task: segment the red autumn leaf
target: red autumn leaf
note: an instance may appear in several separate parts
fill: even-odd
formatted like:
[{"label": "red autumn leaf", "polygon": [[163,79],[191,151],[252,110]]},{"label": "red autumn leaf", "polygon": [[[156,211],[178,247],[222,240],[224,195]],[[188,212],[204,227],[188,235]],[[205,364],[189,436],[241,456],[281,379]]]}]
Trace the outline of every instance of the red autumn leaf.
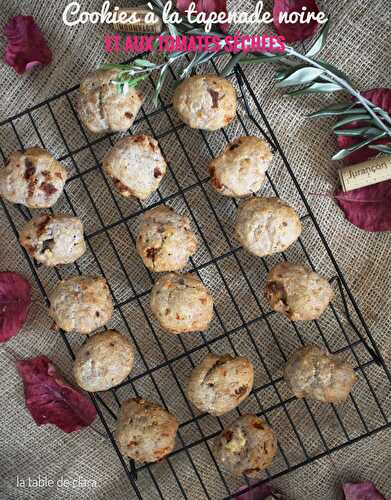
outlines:
[{"label": "red autumn leaf", "polygon": [[32,16],[14,16],[4,28],[4,33],[8,40],[8,44],[6,48],[5,58],[5,62],[12,67],[17,73],[21,74],[27,70],[29,70],[38,65],[48,65],[52,60],[52,53],[42,32]]},{"label": "red autumn leaf", "polygon": [[[363,147],[344,158],[343,161],[346,165],[350,165],[363,162],[368,160],[379,154],[379,151],[374,150],[367,147]],[[340,149],[345,149],[353,146],[364,140],[362,137],[337,136],[337,141]],[[365,122],[354,122],[343,127],[347,129],[366,127]],[[383,139],[373,142],[373,144],[388,144],[390,141],[386,139]]]},{"label": "red autumn leaf", "polygon": [[17,273],[11,272],[0,272],[0,343],[4,342],[16,335],[23,326],[26,320],[31,301],[31,286],[22,276]]},{"label": "red autumn leaf", "polygon": [[18,370],[23,380],[24,385],[26,405],[34,420],[39,425],[54,424],[66,433],[77,431],[91,424],[96,416],[96,410],[90,399],[67,383],[57,371],[56,367],[52,363],[47,357],[42,355],[31,359],[20,360],[16,362]]},{"label": "red autumn leaf", "polygon": [[387,113],[391,114],[391,88],[377,88],[366,91],[362,93],[363,96],[377,106],[383,108]]},{"label": "red autumn leaf", "polygon": [[[192,2],[195,2],[196,13],[204,12],[209,15],[210,13],[214,12],[218,13],[223,12],[227,14],[227,0],[176,0],[176,7],[179,12],[184,13],[189,7]],[[223,33],[227,33],[229,29],[229,23],[218,24]]]},{"label": "red autumn leaf", "polygon": [[370,481],[364,481],[366,482],[352,483],[345,483],[343,486],[343,491],[345,496],[345,500],[387,500],[376,488],[374,484]]},{"label": "red autumn leaf", "polygon": [[345,193],[340,190],[335,193],[335,197],[338,204],[345,214],[345,217],[353,224],[361,229],[372,232],[391,231],[391,180],[361,188]]},{"label": "red autumn leaf", "polygon": [[[381,108],[391,115],[391,89],[387,88],[378,88],[363,92],[362,95],[367,99],[377,106]],[[379,154],[379,152],[368,147],[364,147],[352,153],[344,159],[344,164],[353,164],[365,161]],[[337,138],[338,146],[342,149],[348,148],[363,141],[364,137],[352,137],[339,135]],[[356,121],[344,126],[347,129],[351,129],[362,128],[368,126],[368,122],[360,121]],[[373,144],[391,144],[391,140],[389,137],[374,142]]]},{"label": "red autumn leaf", "polygon": [[274,0],[273,13],[273,22],[278,34],[285,37],[286,41],[290,43],[298,41],[302,41],[313,36],[318,27],[318,21],[312,20],[308,23],[300,23],[299,21],[292,23],[288,23],[279,16],[285,13],[289,15],[294,12],[302,13],[302,8],[306,6],[306,13],[318,13],[319,9],[315,1],[316,0]]},{"label": "red autumn leaf", "polygon": [[[276,492],[273,487],[269,484],[261,484],[250,490],[237,496],[236,499],[239,500],[286,500],[286,497]],[[239,491],[246,489],[248,487],[247,485],[242,487]]]}]

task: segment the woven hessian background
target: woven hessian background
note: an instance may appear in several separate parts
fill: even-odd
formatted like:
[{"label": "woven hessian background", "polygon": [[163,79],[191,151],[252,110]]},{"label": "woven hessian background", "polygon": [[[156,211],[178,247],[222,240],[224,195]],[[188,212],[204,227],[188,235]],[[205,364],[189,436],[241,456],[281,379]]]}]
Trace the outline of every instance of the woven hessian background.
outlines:
[{"label": "woven hessian background", "polygon": [[[136,497],[98,420],[92,428],[68,435],[53,426],[37,427],[25,407],[21,381],[15,369],[14,359],[46,353],[72,382],[71,361],[60,336],[51,330],[44,302],[36,285],[28,324],[19,335],[0,347],[0,500],[44,499],[106,499],[117,500]],[[335,256],[385,357],[389,348],[391,298],[389,293],[390,263],[390,234],[367,234],[349,224],[331,198],[313,194],[328,193],[336,187],[338,164],[329,160],[337,147],[330,129],[331,121],[308,120],[305,115],[334,99],[322,97],[286,98],[273,85],[273,72],[269,66],[246,67],[246,73],[286,153]],[[73,28],[65,27],[60,18],[67,0],[45,1],[0,0],[0,31],[10,17],[18,14],[33,15],[46,35],[54,56],[54,62],[43,70],[20,76],[3,63],[0,67],[0,121],[77,84],[85,74],[104,62],[124,59],[124,55],[106,56],[103,50],[103,36],[110,28],[87,24]],[[332,29],[322,57],[348,74],[358,89],[389,86],[391,73],[390,4],[382,0],[330,0],[320,4],[332,17]],[[341,481],[372,479],[387,497],[391,497],[390,446],[391,430],[386,430],[276,480],[275,485],[292,500],[341,499]],[[0,270],[18,271],[33,283],[32,275],[2,209],[0,209]],[[125,300],[132,295],[112,253],[110,245],[102,233],[93,244],[98,256],[104,261],[118,300]],[[148,277],[125,233],[112,233],[112,240],[134,280],[136,292],[147,288]],[[137,304],[130,302],[126,314],[152,367],[162,362],[160,350],[151,334],[145,334],[145,321]],[[206,267],[202,276],[216,298],[218,309],[230,328],[236,328],[238,314],[229,302],[217,275]],[[227,494],[220,484],[206,451],[195,448],[191,455],[213,498],[221,498]],[[171,465],[178,472],[189,498],[197,500],[206,496],[192,475],[189,456],[182,453],[172,458]],[[37,478],[39,474],[53,480],[96,480],[94,487],[47,487],[23,489],[17,486],[17,479]],[[234,260],[220,264],[246,317],[254,313],[255,307],[244,293]],[[86,178],[105,222],[112,223],[113,206],[96,172]],[[99,228],[83,189],[77,185],[69,194],[89,233]],[[33,115],[45,139],[51,140],[51,151],[58,157],[66,153],[47,111]],[[283,196],[300,210],[303,206],[282,165],[276,160],[272,166],[272,174]],[[305,238],[316,268],[328,277],[330,263],[313,228],[308,228]],[[166,498],[172,500],[183,497],[175,485],[168,465],[164,462],[151,469]],[[169,136],[162,145],[177,171],[181,185],[191,184],[193,173],[183,166],[181,152],[176,150],[175,139]],[[206,174],[207,152],[198,146],[193,132],[181,130],[182,136],[198,172]],[[255,290],[261,296],[265,271],[261,272],[256,260],[240,252],[242,266],[251,273]],[[208,221],[202,229],[216,255],[227,250],[221,230]],[[207,190],[230,234],[234,210],[231,203]],[[71,122],[71,115],[62,115],[59,107],[57,117],[71,147],[76,148],[81,132]],[[260,378],[262,369],[247,334],[239,330],[234,337],[237,350],[253,358]],[[268,353],[268,334],[254,331],[265,356],[270,358],[270,367],[278,376],[283,365],[273,352]],[[313,405],[318,421],[332,442],[339,443],[325,407]],[[188,201],[202,225],[207,208],[203,194],[195,190],[189,194]],[[189,410],[173,389],[167,396],[167,405],[185,421]],[[289,323],[280,320],[276,327],[288,354],[297,343],[290,334]],[[175,355],[183,347],[153,324],[168,356]],[[148,500],[158,498],[151,476],[143,471],[140,475],[140,489]],[[321,451],[306,416],[297,423],[308,436],[308,448],[314,453]],[[360,403],[368,406],[367,420],[377,419],[362,382],[354,391]],[[326,315],[323,325],[331,345],[338,347],[340,333]],[[291,433],[277,414],[275,423],[282,444],[290,448]],[[0,146],[7,153],[19,146],[11,132],[1,131]],[[28,121],[17,124],[26,146],[37,143]],[[79,263],[83,273],[98,273],[90,251]],[[384,402],[390,406],[389,387],[381,390],[383,382],[373,373],[374,381]],[[146,381],[136,388],[142,395],[156,399],[155,389]],[[46,287],[50,290],[58,280],[53,272],[40,270]],[[172,387],[171,372],[163,371],[157,375],[162,388]],[[354,412],[347,407],[340,410],[354,434],[355,428]],[[191,366],[179,363],[174,366],[181,381],[186,379]],[[203,242],[194,262],[199,265],[208,260],[208,252]],[[75,159],[81,169],[89,167],[94,160],[90,154]],[[215,154],[224,144],[218,134],[211,134],[210,141]],[[136,203],[118,200],[125,214],[137,210]],[[101,1],[82,1],[85,10],[100,10]],[[98,160],[111,144],[106,140],[95,152]],[[309,327],[304,332],[305,341],[316,340],[316,333]],[[251,10],[253,2],[246,0],[231,7]],[[187,429],[181,437],[185,442],[194,439],[191,434],[200,430]],[[123,328],[123,319],[115,316],[109,326]],[[170,204],[184,212],[188,211],[179,198]],[[62,197],[55,211],[70,211]],[[234,124],[229,131],[230,138],[240,132],[239,124]],[[273,404],[273,396],[264,394],[262,401],[266,406]],[[199,341],[198,333],[194,340],[187,338],[184,343],[190,348]],[[204,432],[208,433],[212,418],[202,422]],[[221,342],[216,350],[230,350],[232,346]],[[63,276],[74,274],[72,267],[60,270]],[[299,252],[292,248],[290,258],[300,260]],[[289,413],[300,420],[299,406]],[[173,189],[168,178],[164,187],[166,193]],[[258,408],[255,400],[242,409]],[[73,346],[81,342],[77,335],[72,337]],[[137,221],[130,224],[132,233],[137,229]],[[194,359],[195,363],[206,352],[202,350]],[[239,481],[229,483],[232,488],[241,486]],[[208,335],[213,336],[218,327],[213,326]],[[135,372],[145,369],[139,361]],[[0,37],[1,53],[6,41]],[[18,229],[23,222],[15,215]],[[132,391],[122,394],[122,398],[132,396]],[[145,307],[148,315],[148,299],[144,297]],[[297,451],[292,443],[292,457]],[[117,5],[130,5],[124,0]],[[11,214],[17,213],[7,204]]]}]

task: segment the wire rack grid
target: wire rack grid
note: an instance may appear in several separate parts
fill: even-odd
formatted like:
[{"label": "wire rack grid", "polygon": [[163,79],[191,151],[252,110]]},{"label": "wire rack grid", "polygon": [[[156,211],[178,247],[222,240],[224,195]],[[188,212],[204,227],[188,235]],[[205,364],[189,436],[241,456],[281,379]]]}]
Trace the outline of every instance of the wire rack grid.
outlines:
[{"label": "wire rack grid", "polygon": [[[180,498],[203,499],[232,498],[264,481],[283,475],[386,428],[391,424],[390,373],[283,151],[244,73],[237,66],[230,77],[238,92],[239,108],[235,124],[213,134],[187,129],[177,118],[170,105],[170,89],[164,94],[156,110],[145,104],[130,133],[149,133],[157,139],[169,166],[169,171],[156,194],[146,203],[125,200],[113,190],[101,167],[102,156],[122,134],[92,137],[79,121],[75,108],[76,86],[0,123],[0,153],[4,160],[12,150],[37,144],[47,148],[69,167],[71,173],[63,196],[55,207],[55,211],[79,216],[84,221],[88,253],[72,266],[50,269],[36,264],[21,247],[41,293],[48,304],[48,294],[59,280],[76,273],[103,275],[108,282],[115,306],[115,314],[110,326],[130,335],[137,352],[136,365],[129,378],[111,391],[91,395],[103,427],[117,454],[138,498]],[[207,332],[174,337],[162,332],[150,313],[148,298],[155,276],[143,266],[135,251],[135,235],[143,212],[164,202],[189,216],[202,244],[186,270],[196,273],[215,296],[215,320]],[[274,152],[274,159],[261,194],[281,196],[297,209],[304,227],[302,237],[287,252],[264,259],[249,256],[231,236],[237,201],[216,195],[209,185],[206,164],[229,142],[239,135],[258,135],[267,140]],[[360,378],[347,402],[340,407],[293,398],[280,374],[288,356],[295,348],[308,343],[323,345],[331,352],[345,356],[355,367]],[[256,372],[254,388],[248,399],[234,412],[219,418],[197,412],[186,398],[185,389],[189,372],[209,351],[247,356],[254,364]],[[157,464],[138,465],[121,456],[113,436],[118,411],[123,401],[136,395],[158,402],[177,416],[180,422],[176,448],[166,460]],[[281,260],[303,262],[328,277],[336,292],[336,299],[320,320],[297,324],[270,310],[262,294],[266,273]],[[212,442],[235,416],[246,413],[262,415],[272,426],[279,439],[278,455],[270,468],[255,482],[232,477],[216,462]],[[32,213],[24,207],[10,206],[1,199],[1,204],[16,237]],[[60,333],[72,358],[82,341],[79,336]],[[171,89],[178,77],[171,68],[166,88]],[[151,77],[146,85],[152,90],[156,82]]]}]

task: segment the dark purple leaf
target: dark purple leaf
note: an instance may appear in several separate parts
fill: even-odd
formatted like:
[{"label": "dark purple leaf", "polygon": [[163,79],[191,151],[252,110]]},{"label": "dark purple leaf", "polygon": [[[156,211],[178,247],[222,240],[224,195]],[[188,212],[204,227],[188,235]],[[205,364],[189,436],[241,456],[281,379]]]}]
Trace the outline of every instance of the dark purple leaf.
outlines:
[{"label": "dark purple leaf", "polygon": [[361,229],[372,232],[391,231],[391,180],[376,184],[358,189],[345,193],[340,190],[335,193],[335,197],[338,204],[345,214],[345,217],[353,224]]},{"label": "dark purple leaf", "polygon": [[31,359],[20,360],[16,362],[18,370],[23,380],[24,385],[26,405],[30,412],[35,422],[39,425],[54,424],[66,433],[77,431],[91,424],[96,416],[96,411],[94,406],[90,399],[68,384],[57,371],[56,367],[52,363],[47,357],[42,355]]},{"label": "dark purple leaf", "polygon": [[[386,112],[391,115],[391,89],[387,88],[376,88],[363,92],[362,95],[367,99],[377,106],[382,108]],[[364,147],[352,153],[344,159],[344,164],[353,164],[365,161],[379,154],[377,151],[368,147]],[[360,136],[353,137],[340,135],[336,137],[340,149],[348,148],[363,141],[365,139]],[[344,128],[353,129],[362,128],[368,126],[368,122],[356,121],[344,126]],[[389,137],[376,141],[372,144],[391,144],[391,140]]]},{"label": "dark purple leaf", "polygon": [[391,115],[391,88],[376,88],[363,92],[362,95],[367,99],[377,106],[381,108]]},{"label": "dark purple leaf", "polygon": [[[270,484],[262,484],[250,490],[235,497],[238,500],[287,500],[286,497],[276,492]],[[245,489],[249,486],[245,485],[238,491]]]},{"label": "dark purple leaf", "polygon": [[[366,147],[363,147],[345,157],[343,161],[346,165],[350,165],[360,163],[368,160],[378,155],[379,151]],[[340,149],[345,149],[353,146],[363,141],[365,139],[359,136],[357,137],[346,136],[339,135],[337,138],[338,145]],[[349,129],[361,128],[366,126],[365,122],[351,122],[353,123],[344,126],[344,128]],[[391,140],[384,139],[383,139],[372,142],[373,145],[378,144],[389,144]]]},{"label": "dark purple leaf", "polygon": [[4,342],[16,335],[23,326],[26,320],[31,301],[31,286],[22,276],[17,273],[11,272],[0,272],[0,343]]},{"label": "dark purple leaf", "polygon": [[5,57],[5,62],[12,67],[17,73],[21,74],[27,70],[29,70],[38,65],[48,65],[52,60],[52,52],[48,46],[45,38],[40,29],[31,16],[14,16],[4,28],[4,33],[8,40],[8,44],[6,48]]},{"label": "dark purple leaf", "polygon": [[374,484],[370,481],[364,481],[366,482],[352,483],[347,483],[343,484],[343,489],[345,497],[345,500],[386,500],[386,497],[381,494],[376,488]]},{"label": "dark purple leaf", "polygon": [[295,12],[302,13],[302,7],[307,7],[306,13],[310,12],[316,13],[320,12],[315,0],[274,0],[273,13],[273,22],[278,34],[285,37],[286,41],[290,43],[298,41],[302,41],[313,36],[318,27],[318,22],[313,20],[308,23],[299,23],[301,22],[292,23],[280,22],[280,13],[290,13]]}]

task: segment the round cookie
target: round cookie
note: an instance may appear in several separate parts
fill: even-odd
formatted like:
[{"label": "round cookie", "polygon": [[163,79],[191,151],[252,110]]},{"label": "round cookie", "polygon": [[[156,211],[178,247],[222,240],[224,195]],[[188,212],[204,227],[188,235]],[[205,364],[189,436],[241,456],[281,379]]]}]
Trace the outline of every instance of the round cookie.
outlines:
[{"label": "round cookie", "polygon": [[68,264],[73,262],[82,256],[86,250],[86,246],[83,234],[83,224],[79,218],[65,215],[42,215],[31,219],[23,228],[20,234],[20,243],[25,248],[29,255],[37,261],[47,266],[55,266],[61,264]]},{"label": "round cookie", "polygon": [[170,453],[175,448],[175,439],[179,424],[175,416],[174,416],[157,404],[152,402],[137,398],[138,399],[129,399],[122,404],[115,434],[120,449],[122,453],[135,460],[142,463],[148,463],[155,462],[162,459]]},{"label": "round cookie", "polygon": [[134,351],[129,341],[123,335],[113,330],[109,330],[104,332],[95,334],[89,338],[76,354],[73,366],[73,373],[77,384],[84,390],[91,392],[105,391],[119,384],[128,376],[132,369],[134,361]]},{"label": "round cookie", "polygon": [[80,83],[79,96],[77,106],[79,116],[84,125],[93,133],[125,131],[131,127],[142,105],[143,100],[135,87],[129,87],[121,92],[114,82],[118,79],[119,71],[115,69],[101,70],[103,69],[91,73]]},{"label": "round cookie", "polygon": [[199,410],[215,416],[220,416],[230,411],[235,408],[248,397],[253,387],[254,371],[252,363],[246,357],[233,357],[227,354],[221,355],[210,353],[202,360],[199,366],[192,371],[188,384],[187,389],[188,398]]},{"label": "round cookie", "polygon": [[237,238],[241,244],[248,252],[261,257],[285,251],[289,246],[297,240],[301,233],[302,227],[299,217],[295,210],[278,198],[255,197],[243,202],[239,207],[235,224],[235,231]]},{"label": "round cookie", "polygon": [[308,320],[313,320],[320,317],[334,297],[334,293],[328,281],[303,265],[283,262],[272,269],[267,276],[265,295],[270,304],[272,309],[283,314],[293,321]]},{"label": "round cookie", "polygon": [[61,329],[67,332],[77,332],[81,334],[88,334],[105,325],[111,318],[113,311],[113,305],[109,289],[106,280],[101,277],[76,276],[62,280],[49,296],[50,305],[49,314],[53,319],[57,328]]},{"label": "round cookie", "polygon": [[284,378],[297,398],[311,398],[320,401],[338,403],[346,400],[353,386],[357,381],[357,376],[350,364],[314,345],[302,347],[291,354],[286,365],[284,373]]},{"label": "round cookie", "polygon": [[237,101],[236,92],[230,81],[213,74],[205,74],[203,75],[195,75],[183,81],[176,87],[173,98],[173,106],[183,122],[192,128],[213,131],[221,128],[229,124],[234,120],[236,113]]},{"label": "round cookie", "polygon": [[250,477],[256,477],[259,472],[270,466],[277,451],[277,441],[274,433],[270,426],[262,419],[254,415],[245,415],[240,417],[226,428],[219,437],[217,442],[216,449],[217,458],[226,469],[235,476],[239,476],[243,474]]},{"label": "round cookie", "polygon": [[219,156],[211,161],[209,165],[209,172],[211,176],[211,183],[213,188],[219,193],[225,196],[236,197],[246,197],[258,191],[264,182],[266,171],[272,159],[272,153],[266,141],[253,136],[244,136],[238,138],[228,145],[224,152]]},{"label": "round cookie", "polygon": [[147,199],[151,194],[157,190],[164,175],[165,175],[167,166],[161,152],[157,141],[148,135],[137,135],[124,138],[118,141],[109,151],[105,156],[102,164],[105,171],[113,180],[115,186],[120,193],[125,197],[135,197],[141,200]]},{"label": "round cookie", "polygon": [[146,267],[152,271],[158,272],[182,270],[187,264],[189,257],[195,253],[198,245],[197,239],[191,228],[189,219],[176,213],[173,209],[165,206],[161,206],[148,211],[144,214],[137,237],[136,248]]},{"label": "round cookie", "polygon": [[29,148],[24,151],[16,151],[10,155],[4,166],[0,170],[0,195],[12,203],[21,204],[31,208],[47,208],[54,205],[62,193],[67,177],[67,173],[65,169],[47,150],[37,147]]},{"label": "round cookie", "polygon": [[159,322],[162,328],[172,334],[179,334],[187,332],[206,331],[213,317],[213,299],[206,288],[198,277],[191,274],[168,273],[157,280],[152,289],[150,303],[152,312]]}]

